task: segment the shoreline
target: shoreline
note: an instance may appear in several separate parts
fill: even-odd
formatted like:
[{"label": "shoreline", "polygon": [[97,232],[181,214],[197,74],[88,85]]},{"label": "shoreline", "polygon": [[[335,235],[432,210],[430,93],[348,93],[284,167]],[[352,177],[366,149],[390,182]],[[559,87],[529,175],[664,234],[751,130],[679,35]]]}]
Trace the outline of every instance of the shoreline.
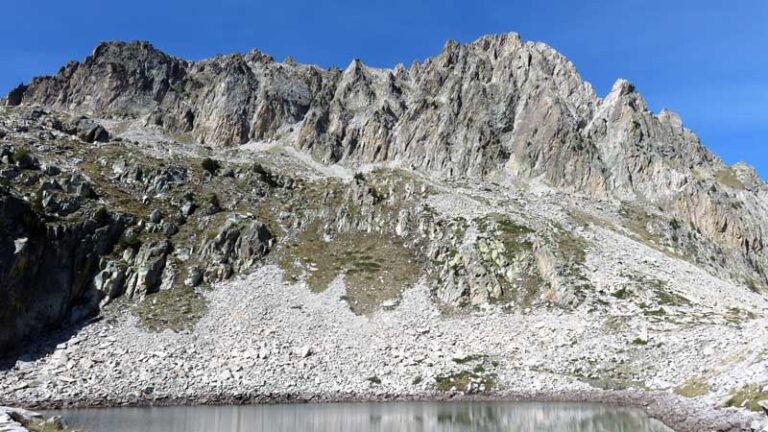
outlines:
[{"label": "shoreline", "polygon": [[275,394],[217,394],[190,396],[164,397],[141,396],[132,400],[91,400],[84,398],[78,400],[60,401],[44,403],[36,401],[1,401],[0,405],[18,406],[35,411],[53,411],[65,409],[90,409],[168,407],[179,406],[203,406],[295,404],[370,403],[419,402],[491,402],[540,403],[589,403],[640,410],[677,432],[727,431],[762,431],[768,423],[763,415],[736,408],[713,408],[704,403],[670,394],[656,393],[634,390],[584,390],[556,392],[503,392],[480,394],[441,393],[393,394],[384,393],[332,394],[293,393]]}]

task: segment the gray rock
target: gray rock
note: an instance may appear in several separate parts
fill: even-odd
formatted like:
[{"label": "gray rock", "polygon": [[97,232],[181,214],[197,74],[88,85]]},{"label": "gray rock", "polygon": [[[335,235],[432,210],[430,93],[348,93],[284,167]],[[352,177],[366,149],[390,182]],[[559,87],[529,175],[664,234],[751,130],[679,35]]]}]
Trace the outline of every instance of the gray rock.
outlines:
[{"label": "gray rock", "polygon": [[178,233],[179,229],[177,225],[171,222],[167,222],[163,224],[163,234],[168,237],[172,236]]},{"label": "gray rock", "polygon": [[312,355],[313,354],[313,350],[308,346],[303,346],[299,348],[295,351],[296,355],[301,358],[306,358]]},{"label": "gray rock", "polygon": [[88,143],[101,142],[107,142],[110,138],[110,134],[105,128],[93,120],[85,118],[81,118],[74,121],[71,127],[78,138]]},{"label": "gray rock", "polygon": [[192,215],[196,209],[197,207],[195,203],[191,201],[186,201],[182,204],[181,208],[181,212],[183,216],[187,217]]},{"label": "gray rock", "polygon": [[142,245],[134,259],[136,271],[129,278],[126,293],[129,297],[137,297],[142,298],[148,294],[155,292],[159,290],[166,264],[167,257],[172,249],[171,243],[165,240],[162,240],[154,242],[150,242]]},{"label": "gray rock", "polygon": [[194,267],[189,270],[188,275],[184,282],[186,286],[195,287],[199,285],[203,280],[204,273],[199,267]]},{"label": "gray rock", "polygon": [[762,400],[764,401],[759,401],[758,404],[762,409],[764,413],[768,416],[768,400]]},{"label": "gray rock", "polygon": [[154,224],[159,224],[162,219],[162,214],[158,209],[154,209],[150,214],[149,219],[150,222]]}]

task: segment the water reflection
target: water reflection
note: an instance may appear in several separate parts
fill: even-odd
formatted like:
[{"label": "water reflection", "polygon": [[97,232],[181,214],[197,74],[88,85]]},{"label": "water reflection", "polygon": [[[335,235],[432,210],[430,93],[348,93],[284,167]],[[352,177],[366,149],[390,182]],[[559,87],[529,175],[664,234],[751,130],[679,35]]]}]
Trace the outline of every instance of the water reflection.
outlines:
[{"label": "water reflection", "polygon": [[131,408],[67,411],[61,412],[72,427],[93,432],[107,431],[112,432],[286,432],[304,431],[327,432],[351,431],[358,432],[481,432],[499,431],[512,432],[669,432],[672,431],[640,411],[590,404],[530,403],[480,402],[476,403],[392,403],[280,405],[205,407]]}]

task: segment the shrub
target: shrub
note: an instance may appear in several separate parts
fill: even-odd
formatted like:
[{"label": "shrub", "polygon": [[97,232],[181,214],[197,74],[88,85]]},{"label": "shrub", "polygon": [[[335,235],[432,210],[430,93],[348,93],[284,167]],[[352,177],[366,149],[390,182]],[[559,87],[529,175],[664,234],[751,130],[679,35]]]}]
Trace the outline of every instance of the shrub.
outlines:
[{"label": "shrub", "polygon": [[141,247],[142,243],[140,239],[134,234],[124,234],[119,241],[119,246],[124,250],[130,248],[136,251]]},{"label": "shrub", "polygon": [[20,147],[14,151],[13,156],[13,161],[21,165],[28,165],[31,160],[31,155],[29,150],[25,147]]},{"label": "shrub", "polygon": [[220,201],[218,195],[215,193],[211,193],[206,196],[206,202],[215,207],[220,207]]},{"label": "shrub", "polygon": [[270,173],[264,166],[257,162],[258,163],[254,163],[252,167],[253,171],[263,177],[266,177],[270,175]]},{"label": "shrub", "polygon": [[102,206],[103,207],[100,207],[95,211],[93,215],[93,219],[98,223],[102,225],[106,224],[110,221],[110,217],[109,213],[106,208]]},{"label": "shrub", "polygon": [[726,407],[744,407],[752,411],[759,412],[763,409],[762,408],[759,403],[759,402],[768,400],[768,393],[762,390],[763,386],[760,384],[750,384],[743,387],[731,395],[730,399],[726,403]]},{"label": "shrub", "polygon": [[220,168],[221,167],[219,162],[213,159],[209,158],[206,158],[202,160],[201,165],[202,168],[212,174],[215,174]]}]

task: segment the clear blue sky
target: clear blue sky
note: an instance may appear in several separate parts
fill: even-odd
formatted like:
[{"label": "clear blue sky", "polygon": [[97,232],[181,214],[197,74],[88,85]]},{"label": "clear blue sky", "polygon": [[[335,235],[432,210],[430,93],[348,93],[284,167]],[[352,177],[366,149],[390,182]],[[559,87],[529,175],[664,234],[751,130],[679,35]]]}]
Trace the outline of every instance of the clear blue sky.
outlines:
[{"label": "clear blue sky", "polygon": [[572,60],[585,79],[592,82],[599,94],[604,96],[617,77],[633,81],[655,111],[665,107],[680,113],[686,125],[698,133],[704,143],[729,162],[744,160],[758,167],[763,177],[768,177],[768,21],[768,0],[537,0],[522,1],[392,0],[320,1],[276,0],[268,1],[224,0],[214,1],[112,0],[2,0],[0,34],[0,94],[37,75],[54,73],[69,60],[85,58],[100,40],[147,40],[171,54],[194,60],[217,54],[258,48],[280,59],[290,54],[301,62],[344,67],[356,56],[372,66],[392,66],[437,54],[447,38],[467,42],[485,34],[518,31],[524,39],[547,42]]}]

